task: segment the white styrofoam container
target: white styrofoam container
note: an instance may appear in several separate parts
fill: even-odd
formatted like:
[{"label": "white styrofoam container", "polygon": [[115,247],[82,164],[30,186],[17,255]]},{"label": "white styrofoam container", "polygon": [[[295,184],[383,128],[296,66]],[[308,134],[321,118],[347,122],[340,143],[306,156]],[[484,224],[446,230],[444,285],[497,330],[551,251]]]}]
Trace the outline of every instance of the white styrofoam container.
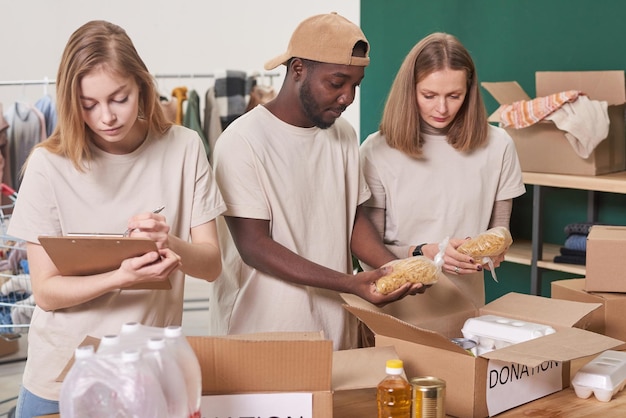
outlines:
[{"label": "white styrofoam container", "polygon": [[624,388],[626,381],[626,352],[607,350],[582,367],[576,374],[571,382],[576,394],[580,398],[588,398],[593,393],[598,401],[609,402],[615,394]]},{"label": "white styrofoam container", "polygon": [[555,333],[555,329],[549,326],[530,322],[493,315],[484,315],[477,317],[468,319],[464,324],[462,330],[463,336],[477,342],[476,355],[481,355],[487,352],[514,344]]}]

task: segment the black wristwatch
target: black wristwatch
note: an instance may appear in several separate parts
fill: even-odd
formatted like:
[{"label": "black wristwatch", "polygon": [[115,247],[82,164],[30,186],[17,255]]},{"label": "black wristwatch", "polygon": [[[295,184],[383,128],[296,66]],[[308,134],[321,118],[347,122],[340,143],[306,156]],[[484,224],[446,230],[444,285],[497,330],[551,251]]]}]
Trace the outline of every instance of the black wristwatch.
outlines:
[{"label": "black wristwatch", "polygon": [[422,243],[424,244],[417,245],[415,248],[415,249],[412,254],[414,256],[422,256],[424,255],[422,251],[422,247],[428,243]]}]

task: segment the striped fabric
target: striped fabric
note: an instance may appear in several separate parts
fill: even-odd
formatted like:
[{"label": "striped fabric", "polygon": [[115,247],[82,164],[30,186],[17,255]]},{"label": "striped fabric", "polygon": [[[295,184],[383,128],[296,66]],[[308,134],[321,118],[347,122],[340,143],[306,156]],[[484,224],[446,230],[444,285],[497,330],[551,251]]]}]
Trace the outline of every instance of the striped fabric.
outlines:
[{"label": "striped fabric", "polygon": [[561,107],[566,103],[575,101],[578,97],[584,93],[574,90],[570,90],[526,101],[518,101],[508,105],[503,105],[499,108],[501,125],[503,127],[512,127],[517,129],[530,126],[542,120]]}]

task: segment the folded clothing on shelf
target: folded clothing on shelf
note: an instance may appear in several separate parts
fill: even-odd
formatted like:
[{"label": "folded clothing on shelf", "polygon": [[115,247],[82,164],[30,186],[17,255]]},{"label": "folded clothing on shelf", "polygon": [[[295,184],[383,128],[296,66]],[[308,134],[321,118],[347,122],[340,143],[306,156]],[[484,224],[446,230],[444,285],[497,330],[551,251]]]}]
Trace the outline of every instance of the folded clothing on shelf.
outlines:
[{"label": "folded clothing on shelf", "polygon": [[554,257],[554,262],[559,263],[582,265],[586,265],[586,255],[587,237],[592,226],[599,224],[595,222],[580,222],[567,224],[564,229],[566,236],[564,244],[560,249],[560,254]]},{"label": "folded clothing on shelf", "polygon": [[566,247],[560,247],[560,254],[554,257],[554,262],[561,263],[581,265],[586,265],[586,250],[580,250],[570,249]]}]

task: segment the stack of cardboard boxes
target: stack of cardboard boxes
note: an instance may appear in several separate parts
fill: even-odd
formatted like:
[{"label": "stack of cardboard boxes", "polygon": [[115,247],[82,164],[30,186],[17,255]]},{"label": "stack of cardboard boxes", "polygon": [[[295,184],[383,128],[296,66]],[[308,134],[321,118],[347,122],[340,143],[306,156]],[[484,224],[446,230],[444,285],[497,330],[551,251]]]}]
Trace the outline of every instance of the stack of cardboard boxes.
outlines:
[{"label": "stack of cardboard boxes", "polygon": [[626,227],[618,226],[594,225],[591,229],[587,238],[586,277],[581,279],[559,280],[551,283],[551,298],[583,302],[601,303],[601,308],[592,313],[588,329],[620,340],[626,340]]}]

